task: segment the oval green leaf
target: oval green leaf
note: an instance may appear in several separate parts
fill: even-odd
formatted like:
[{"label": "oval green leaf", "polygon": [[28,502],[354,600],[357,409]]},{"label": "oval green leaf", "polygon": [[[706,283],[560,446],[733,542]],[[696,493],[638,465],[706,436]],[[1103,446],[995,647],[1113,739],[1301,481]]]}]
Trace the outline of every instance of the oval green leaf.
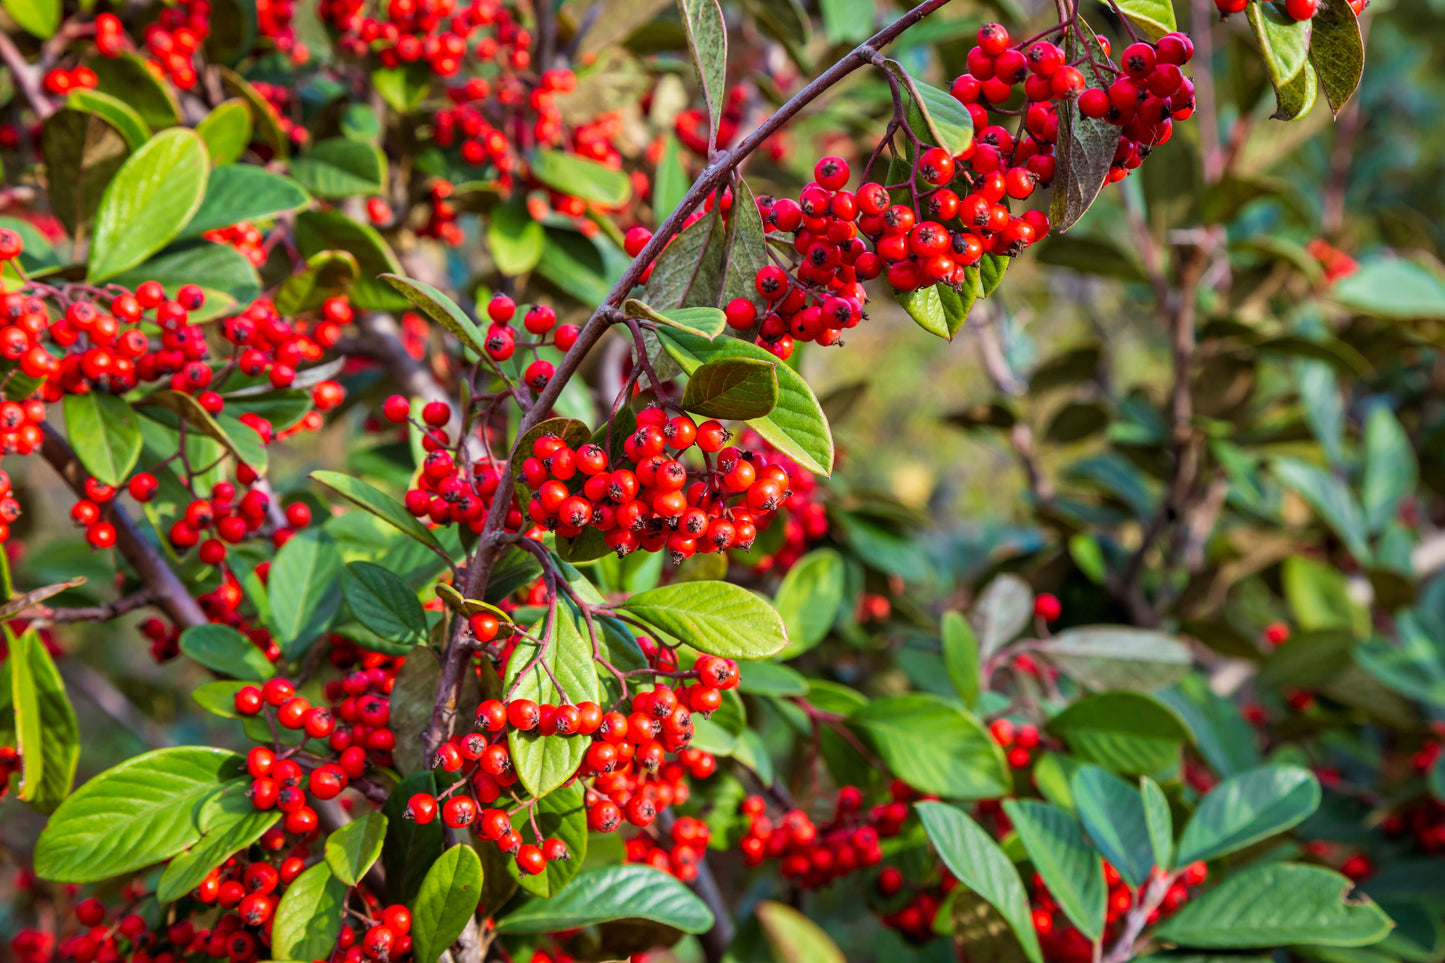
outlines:
[{"label": "oval green leaf", "polygon": [[739,586],[723,582],[704,581],[677,583],[638,593],[618,607],[669,636],[705,652],[734,659],[753,660],[767,658],[781,651],[789,642],[782,618],[768,602]]},{"label": "oval green leaf", "polygon": [[412,923],[413,953],[416,960],[435,960],[456,940],[476,911],[482,895],[483,874],[480,861],[475,851],[467,845],[455,845],[444,851],[428,871],[421,885],[412,908]]},{"label": "oval green leaf", "polygon": [[201,204],[207,182],[209,161],[203,141],[192,130],[173,128],[155,135],[123,164],[103,194],[98,209],[86,279],[92,282],[106,280],[145,260],[175,238]]}]

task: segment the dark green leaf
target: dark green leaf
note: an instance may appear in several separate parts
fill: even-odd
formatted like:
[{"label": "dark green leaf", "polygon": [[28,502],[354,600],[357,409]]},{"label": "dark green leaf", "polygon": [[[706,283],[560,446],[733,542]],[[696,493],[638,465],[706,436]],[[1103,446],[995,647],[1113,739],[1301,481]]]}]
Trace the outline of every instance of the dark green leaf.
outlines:
[{"label": "dark green leaf", "polygon": [[646,286],[645,301],[656,309],[664,311],[681,307],[716,307],[723,284],[726,258],[726,231],[715,208],[684,229],[663,249],[654,262],[654,268]]},{"label": "dark green leaf", "polygon": [[66,99],[66,107],[75,110],[95,114],[107,122],[122,134],[131,150],[137,149],[151,137],[151,130],[142,118],[128,103],[112,95],[89,89],[80,89],[72,92]]},{"label": "dark green leaf", "polygon": [[542,223],[532,218],[524,203],[520,199],[495,207],[491,212],[487,230],[488,247],[498,270],[506,275],[515,276],[531,271],[541,259],[546,243],[546,234]]},{"label": "dark green leaf", "polygon": [[1143,694],[1119,691],[1087,696],[1049,721],[1048,730],[1060,737],[1084,760],[1127,774],[1145,774],[1158,771],[1177,761],[1181,746],[1192,738],[1182,720],[1163,704]]},{"label": "dark green leaf", "polygon": [[267,583],[267,592],[271,607],[273,627],[277,642],[288,659],[298,658],[327,628],[339,607],[341,599],[337,584],[342,566],[341,556],[334,543],[322,530],[313,529],[300,531],[276,553]]},{"label": "dark green leaf", "polygon": [[257,272],[244,255],[229,245],[199,239],[180,240],[147,261],[116,276],[112,281],[133,288],[144,280],[155,280],[162,284],[168,296],[173,297],[182,285],[200,280],[206,299],[202,307],[190,314],[191,323],[197,323],[234,312],[237,302],[253,300],[260,293],[261,285]]},{"label": "dark green leaf", "polygon": [[1322,468],[1293,458],[1278,458],[1272,464],[1273,471],[1282,484],[1298,493],[1335,532],[1358,561],[1368,563],[1372,556],[1368,543],[1364,514],[1353,493],[1341,480]]},{"label": "dark green leaf", "polygon": [[47,186],[52,210],[71,236],[90,224],[106,187],[132,151],[122,133],[99,116],[62,108],[46,120],[42,129],[40,145],[47,172]]},{"label": "dark green leaf", "polygon": [[1144,806],[1148,835],[1155,862],[1158,866],[1167,870],[1174,865],[1173,825],[1172,814],[1168,801],[1159,785],[1147,776],[1142,776],[1139,784],[1141,799]]},{"label": "dark green leaf", "polygon": [[896,776],[921,791],[959,799],[989,799],[1008,793],[1013,783],[1001,749],[990,737],[986,728],[970,714],[934,695],[910,694],[874,700],[851,713],[847,720]]},{"label": "dark green leaf", "polygon": [[426,824],[419,824],[405,816],[410,797],[418,793],[436,794],[440,789],[434,772],[422,771],[408,776],[399,783],[389,796],[382,811],[388,821],[382,853],[383,867],[386,875],[387,895],[390,902],[412,904],[429,868],[442,855],[444,843],[443,825],[439,819]]},{"label": "dark green leaf", "polygon": [[220,674],[247,681],[261,681],[274,676],[275,669],[259,648],[234,628],[223,624],[211,623],[191,627],[182,632],[179,643],[181,651],[202,665]]},{"label": "dark green leaf", "polygon": [[347,251],[319,251],[309,257],[303,270],[286,278],[274,298],[275,308],[284,315],[293,315],[320,307],[327,298],[345,293],[354,283],[358,275],[358,264],[355,257]]},{"label": "dark green leaf", "polygon": [[739,357],[706,362],[691,372],[682,397],[682,409],[706,417],[733,420],[744,420],[766,416],[776,406],[779,392],[776,371],[779,363]]},{"label": "dark green leaf", "polygon": [[1159,698],[1177,712],[1185,721],[1195,738],[1196,748],[1217,774],[1224,777],[1232,776],[1259,765],[1261,759],[1254,730],[1243,718],[1235,704],[1213,692],[1204,676],[1196,673],[1187,676],[1172,688],[1158,694]]},{"label": "dark green leaf", "polygon": [[[1060,110],[1056,150],[1056,170],[1049,213],[1053,231],[1063,233],[1077,222],[1097,197],[1106,181],[1118,143],[1118,129],[1103,119],[1093,119],[1083,116],[1078,109],[1076,100],[1064,101]],[[1071,33],[1066,43],[1067,59],[1071,62],[1087,55],[1096,63],[1113,64],[1103,52],[1093,32],[1080,17],[1077,21],[1078,30]],[[1088,87],[1108,88],[1113,75],[1086,64],[1083,71]],[[984,294],[988,293],[988,279],[984,278]]]},{"label": "dark green leaf", "polygon": [[1418,466],[1410,440],[1398,419],[1388,407],[1380,404],[1371,411],[1366,421],[1364,435],[1364,476],[1361,491],[1362,505],[1369,531],[1377,532],[1394,517],[1401,502],[1414,492],[1418,477]]},{"label": "dark green leaf", "polygon": [[175,237],[201,204],[208,176],[208,159],[203,142],[192,130],[176,128],[159,133],[127,159],[104,192],[98,208],[86,279],[92,282],[104,281],[145,260]]},{"label": "dark green leaf", "polygon": [[1198,860],[1210,860],[1239,850],[1298,825],[1318,808],[1321,796],[1319,783],[1309,770],[1293,766],[1265,766],[1229,778],[1210,791],[1189,821],[1178,844],[1177,861],[1182,865]]},{"label": "dark green leaf", "polygon": [[409,646],[425,643],[427,636],[427,619],[417,595],[398,577],[381,565],[359,561],[347,564],[340,577],[340,587],[348,607],[359,622],[382,639],[398,645]]},{"label": "dark green leaf", "polygon": [[631,181],[626,172],[574,154],[550,150],[539,150],[532,156],[532,174],[541,182],[561,194],[572,196],[610,208],[620,207],[631,196]]},{"label": "dark green leaf", "polygon": [[780,652],[789,642],[782,618],[768,602],[739,586],[725,582],[706,581],[676,583],[636,594],[618,607],[667,635],[702,651],[734,659],[753,660],[767,658]]},{"label": "dark green leaf", "polygon": [[1378,906],[1364,896],[1347,897],[1353,884],[1343,876],[1325,867],[1283,863],[1255,865],[1229,877],[1223,883],[1191,901],[1155,931],[1157,937],[1183,946],[1207,949],[1273,948],[1296,943],[1323,946],[1368,946],[1385,937],[1393,924]]},{"label": "dark green leaf", "polygon": [[[770,263],[767,247],[766,232],[753,192],[746,182],[740,179],[737,183],[730,220],[727,227],[723,284],[716,304],[723,306],[738,297],[753,302],[760,318],[766,314],[767,302],[757,291],[755,282],[756,274]],[[716,332],[724,330],[721,325]]]},{"label": "dark green leaf", "polygon": [[233,225],[243,221],[263,220],[304,206],[311,200],[301,186],[289,178],[253,165],[229,165],[213,170],[209,176],[202,202],[181,233],[185,237],[196,237],[209,230]]},{"label": "dark green leaf", "polygon": [[385,189],[387,165],[385,156],[377,146],[342,137],[323,140],[317,143],[303,155],[292,160],[291,171],[296,180],[317,196],[332,199],[382,194]]},{"label": "dark green leaf", "polygon": [[421,62],[412,62],[393,67],[374,69],[371,74],[372,83],[377,92],[391,109],[402,115],[409,114],[422,104],[430,90],[432,74],[428,64]]},{"label": "dark green leaf", "polygon": [[378,279],[381,274],[401,272],[400,265],[390,247],[377,231],[369,225],[357,222],[337,211],[304,211],[296,217],[296,239],[302,254],[308,258],[326,250],[345,250],[356,258],[359,271],[349,297],[355,307],[371,310],[392,311],[407,309],[410,302],[385,282]]},{"label": "dark green leaf", "polygon": [[1012,862],[988,833],[961,810],[940,802],[925,801],[915,806],[928,837],[945,865],[964,887],[979,895],[998,911],[1011,927],[1028,959],[1034,963],[1042,963],[1042,954],[1032,922],[1027,893]]},{"label": "dark green leaf", "polygon": [[711,135],[709,145],[715,143],[716,134],[723,117],[726,98],[726,72],[728,48],[727,29],[719,0],[677,0],[692,56],[693,64],[701,84],[703,99],[708,108]]},{"label": "dark green leaf", "polygon": [[441,545],[433,534],[402,506],[389,496],[363,481],[338,472],[317,470],[311,473],[309,477],[415,540],[438,552],[443,552]]},{"label": "dark green leaf", "polygon": [[126,51],[115,57],[90,56],[86,62],[97,74],[97,89],[124,101],[136,110],[150,128],[158,131],[179,123],[181,119],[180,105],[169,87],[152,73],[145,58],[136,52]]},{"label": "dark green leaf", "polygon": [[1155,862],[1144,801],[1139,791],[1124,780],[1097,766],[1083,766],[1074,772],[1069,783],[1075,807],[1089,837],[1107,860],[1130,885],[1137,888],[1145,882]]},{"label": "dark green leaf", "polygon": [[1038,800],[1004,800],[1003,806],[1036,870],[1065,914],[1091,941],[1099,939],[1104,928],[1107,890],[1099,855],[1089,845],[1078,819],[1066,812]]},{"label": "dark green leaf", "polygon": [[180,747],[155,750],[130,759],[90,779],[60,805],[37,840],[33,865],[38,876],[54,882],[86,883],[128,874],[177,854],[201,837],[192,813],[198,804],[223,786],[223,780],[239,770],[240,757],[228,751],[206,747]]},{"label": "dark green leaf", "polygon": [[1309,53],[1319,81],[1333,112],[1337,116],[1353,95],[1362,78],[1365,60],[1365,48],[1357,16],[1348,3],[1334,2],[1320,5],[1313,19]]},{"label": "dark green leaf", "polygon": [[[811,471],[825,475],[832,472],[834,448],[830,429],[821,408],[807,383],[790,367],[780,364],[776,369],[779,391],[778,403],[768,416],[749,420],[748,424],[776,447]],[[665,349],[689,375],[705,362],[738,356],[772,363],[776,358],[761,347],[737,339],[727,338],[711,341],[675,330],[658,331]]]},{"label": "dark green leaf", "polygon": [[467,346],[479,355],[485,356],[485,337],[476,324],[450,297],[428,284],[398,275],[382,274],[381,279],[394,288],[416,307],[453,334]]},{"label": "dark green leaf", "polygon": [[498,932],[524,934],[553,932],[624,919],[648,920],[688,933],[703,933],[713,925],[714,917],[705,904],[673,876],[645,865],[626,865],[594,869],[579,874],[561,894],[549,900],[531,899],[497,921]]},{"label": "dark green leaf", "polygon": [[94,390],[85,394],[66,394],[63,405],[69,440],[81,462],[90,473],[103,483],[116,486],[123,484],[140,456],[142,440],[135,413],[121,397],[101,391]]},{"label": "dark green leaf", "polygon": [[429,870],[417,894],[412,913],[413,952],[417,960],[435,960],[455,942],[475,912],[482,894],[483,873],[479,857],[469,845],[454,845],[442,853]]},{"label": "dark green leaf", "polygon": [[1315,82],[1313,73],[1307,67],[1311,28],[1309,21],[1295,21],[1273,3],[1259,2],[1246,7],[1246,14],[1264,60],[1270,80],[1275,90],[1278,104],[1277,118],[1287,120],[1298,116],[1307,110],[1314,98]]}]

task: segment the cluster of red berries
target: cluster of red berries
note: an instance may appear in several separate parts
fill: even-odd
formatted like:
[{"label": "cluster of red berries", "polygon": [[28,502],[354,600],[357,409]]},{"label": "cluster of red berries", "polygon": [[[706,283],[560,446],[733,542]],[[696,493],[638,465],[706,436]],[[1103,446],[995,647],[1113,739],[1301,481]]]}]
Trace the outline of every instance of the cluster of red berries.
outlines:
[{"label": "cluster of red berries", "polygon": [[[523,479],[535,493],[528,505],[528,516],[535,524],[572,539],[591,526],[604,534],[605,543],[622,557],[637,549],[656,552],[666,548],[676,564],[696,554],[748,549],[756,536],[757,522],[781,507],[789,494],[790,474],[782,465],[771,465],[758,453],[727,444],[729,431],[713,419],[699,424],[683,413],[670,418],[661,407],[648,407],[637,415],[637,430],[624,440],[622,448],[628,467],[615,467],[603,446],[588,443],[574,450],[556,436],[538,438],[523,466]],[[678,458],[696,445],[704,467],[691,470]]]},{"label": "cluster of red berries", "polygon": [[764,532],[776,525],[782,525],[782,542],[771,553],[762,555],[751,561],[751,568],[758,573],[785,573],[813,546],[829,533],[829,521],[823,499],[824,489],[817,484],[816,477],[785,454],[778,451],[750,427],[739,435],[738,444],[741,449],[761,453],[769,465],[780,467],[789,474],[788,493],[780,510],[757,520],[759,532]]},{"label": "cluster of red berries", "polygon": [[374,57],[381,66],[393,68],[406,64],[420,63],[428,66],[433,74],[443,78],[455,76],[461,69],[469,51],[481,62],[497,62],[513,71],[525,71],[531,64],[531,34],[518,24],[511,10],[496,0],[476,0],[461,7],[453,0],[392,0],[376,7],[376,15],[367,14],[364,0],[323,0],[318,9],[319,16],[339,34],[335,41],[337,49],[354,58]]},{"label": "cluster of red berries", "polygon": [[458,213],[455,206],[449,199],[455,191],[452,183],[443,179],[436,179],[429,184],[428,193],[430,201],[428,219],[417,231],[420,236],[434,238],[454,247],[459,246],[466,238],[458,221]]},{"label": "cluster of red berries", "polygon": [[[1094,942],[1069,922],[1039,876],[1032,879],[1031,919],[1045,958],[1051,963],[1090,963],[1094,958]],[[1106,861],[1103,865],[1107,890],[1104,941],[1108,944],[1117,939],[1124,928],[1126,915],[1142,903],[1144,892],[1152,883],[1148,880],[1137,890],[1124,881],[1115,868]],[[1169,886],[1158,906],[1151,910],[1146,918],[1146,925],[1151,925],[1177,912],[1191,898],[1190,890],[1205,882],[1208,867],[1202,862],[1195,862],[1184,868]]]},{"label": "cluster of red berries", "polygon": [[[292,119],[293,111],[300,106],[293,86],[282,84],[270,84],[263,81],[252,82],[252,87],[269,108],[272,118],[280,132],[293,144],[299,147],[308,143],[310,139],[310,131],[302,124]],[[263,156],[269,157],[269,146],[257,144],[254,148],[259,148]]]},{"label": "cluster of red berries", "polygon": [[1029,724],[1016,725],[1008,718],[999,718],[989,724],[990,735],[997,744],[1006,750],[1007,761],[1012,768],[1019,769],[1026,768],[1031,762],[1032,750],[1039,745],[1040,733],[1036,726]]},{"label": "cluster of red berries", "polygon": [[[169,81],[183,90],[193,90],[198,80],[195,58],[201,51],[211,31],[211,5],[209,0],[182,0],[177,4],[167,7],[144,28],[140,52],[147,67],[157,79]],[[96,17],[94,39],[96,52],[107,58],[118,57],[135,46],[128,36],[120,19],[112,13],[102,13]]]},{"label": "cluster of red berries", "polygon": [[896,931],[907,941],[914,944],[924,944],[935,938],[934,921],[947,896],[958,886],[958,880],[944,867],[938,866],[932,879],[910,882],[899,867],[889,865],[880,870],[874,885],[880,922],[885,926]]},{"label": "cluster of red berries", "polygon": [[684,816],[675,820],[666,837],[652,837],[642,833],[626,841],[624,858],[626,863],[645,864],[673,876],[689,884],[697,878],[698,864],[702,861],[711,837],[710,829],[705,822],[694,817]]},{"label": "cluster of red berries", "polygon": [[895,783],[892,800],[864,812],[862,791],[854,786],[840,787],[830,821],[819,827],[803,810],[790,809],[775,819],[767,816],[765,799],[750,795],[740,805],[740,811],[749,820],[739,845],[745,865],[758,866],[768,859],[778,860],[781,874],[806,889],[817,889],[882,861],[881,839],[897,835],[908,815],[906,800],[914,797],[910,789],[901,783]]},{"label": "cluster of red berries", "polygon": [[230,226],[208,230],[202,234],[204,239],[230,247],[245,257],[250,264],[258,269],[264,265],[267,258],[267,250],[264,245],[264,234],[250,221],[242,221]]},{"label": "cluster of red berries", "polygon": [[[1321,5],[1321,0],[1281,0],[1272,5],[1295,21],[1311,21],[1317,14]],[[1266,0],[1213,0],[1222,18],[1244,12],[1251,2],[1266,2]],[[1368,5],[1369,0],[1346,0],[1356,17],[1360,16]]]},{"label": "cluster of red berries", "polygon": [[64,96],[74,90],[96,89],[99,79],[92,68],[82,65],[70,69],[55,67],[46,72],[42,81],[43,90],[55,96]]}]

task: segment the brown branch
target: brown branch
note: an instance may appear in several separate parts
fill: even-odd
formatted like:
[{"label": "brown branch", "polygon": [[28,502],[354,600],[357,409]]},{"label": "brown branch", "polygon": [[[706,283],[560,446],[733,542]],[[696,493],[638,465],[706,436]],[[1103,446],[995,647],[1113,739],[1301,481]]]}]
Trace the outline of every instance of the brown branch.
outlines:
[{"label": "brown branch", "polygon": [[[158,550],[143,536],[122,506],[112,502],[109,517],[116,530],[116,547],[154,597],[155,602],[180,630],[205,624],[208,620],[195,599]],[[85,497],[84,483],[88,475],[66,440],[48,424],[44,426],[42,455],[61,476],[78,497]]]},{"label": "brown branch", "polygon": [[0,63],[4,63],[24,96],[42,121],[55,112],[56,106],[44,92],[41,83],[40,69],[28,63],[8,35],[0,30]]},{"label": "brown branch", "polygon": [[54,608],[37,604],[19,616],[53,623],[102,622],[111,621],[137,609],[153,604],[157,600],[150,588],[146,587],[114,601],[93,606]]},{"label": "brown branch", "polygon": [[[521,420],[513,437],[518,440],[547,417],[564,388],[607,330],[622,317],[618,309],[661,250],[682,230],[687,217],[728,180],[738,166],[803,109],[851,73],[871,62],[882,48],[949,0],[926,0],[849,53],[799,91],[731,150],[720,150],[612,288],[605,302],[589,318],[547,385]],[[502,477],[477,547],[466,568],[464,595],[479,598],[504,547],[503,525],[513,492],[510,458],[503,468]],[[429,756],[451,732],[468,653],[459,624],[446,650],[431,719],[423,735],[424,747]]]}]

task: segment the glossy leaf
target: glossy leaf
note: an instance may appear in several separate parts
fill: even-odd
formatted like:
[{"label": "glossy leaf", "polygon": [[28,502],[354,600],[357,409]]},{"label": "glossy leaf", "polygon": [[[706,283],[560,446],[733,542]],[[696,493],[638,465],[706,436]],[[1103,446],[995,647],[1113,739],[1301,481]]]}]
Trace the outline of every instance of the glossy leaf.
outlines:
[{"label": "glossy leaf", "polygon": [[1168,801],[1159,785],[1148,777],[1140,777],[1139,789],[1145,812],[1148,834],[1156,865],[1167,870],[1174,865],[1173,821],[1172,814]]},{"label": "glossy leaf", "polygon": [[877,699],[850,713],[847,724],[855,730],[895,775],[921,791],[959,799],[987,799],[1005,795],[1013,783],[1001,750],[983,725],[972,716],[937,696],[918,693]]},{"label": "glossy leaf", "polygon": [[412,773],[401,781],[391,793],[382,809],[387,822],[382,852],[382,861],[386,877],[387,898],[391,902],[411,905],[431,865],[441,856],[444,846],[444,828],[440,819],[421,825],[404,816],[410,799],[416,793],[436,795],[440,787],[432,770]]},{"label": "glossy leaf", "polygon": [[819,549],[802,556],[787,572],[777,590],[774,606],[783,621],[789,642],[782,654],[782,658],[792,658],[815,647],[824,639],[833,626],[844,597],[846,573],[843,559],[835,550]]},{"label": "glossy leaf", "polygon": [[50,204],[58,219],[72,236],[90,224],[106,188],[130,155],[132,149],[122,132],[99,116],[70,109],[60,109],[44,122],[40,138],[40,149],[46,165]]},{"label": "glossy leaf", "polygon": [[239,771],[240,757],[228,751],[206,747],[175,747],[140,754],[90,779],[60,805],[39,837],[35,850],[34,867],[39,876],[57,882],[87,883],[127,874],[173,856],[201,837],[193,815],[197,805],[220,788],[224,780]]},{"label": "glossy leaf", "polygon": [[409,646],[424,643],[427,637],[427,619],[417,595],[400,578],[384,567],[373,563],[358,561],[346,565],[340,576],[340,588],[350,611],[362,625],[381,638],[396,645]]},{"label": "glossy leaf", "polygon": [[468,845],[455,845],[445,850],[428,871],[414,901],[412,913],[413,952],[417,960],[433,960],[438,958],[460,935],[475,912],[482,892],[483,874],[481,863],[475,851]]},{"label": "glossy leaf", "polygon": [[1069,784],[1076,810],[1089,837],[1105,858],[1130,885],[1137,888],[1145,882],[1155,861],[1144,800],[1138,789],[1104,769],[1094,766],[1082,766],[1070,777]]},{"label": "glossy leaf", "polygon": [[636,594],[619,606],[621,610],[674,638],[704,652],[735,659],[754,660],[775,655],[789,643],[783,619],[768,602],[739,586],[724,582],[706,581],[676,583]]},{"label": "glossy leaf", "polygon": [[[514,859],[506,859],[507,872],[518,884],[522,891],[537,897],[550,898],[558,894],[580,871],[587,856],[589,829],[582,785],[575,782],[550,793],[538,801],[535,810],[537,825],[544,838],[558,838],[567,846],[571,858],[563,860],[549,860],[543,873],[534,875],[522,872]],[[532,838],[529,813],[523,809],[512,815],[513,828],[525,838]]]},{"label": "glossy leaf", "polygon": [[[1058,114],[1059,121],[1056,145],[1056,168],[1049,211],[1051,231],[1064,233],[1079,220],[1097,197],[1106,181],[1118,141],[1118,129],[1104,120],[1085,117],[1078,109],[1076,99],[1063,102]],[[1071,62],[1087,55],[1098,63],[1112,63],[1104,53],[1093,31],[1079,18],[1077,31],[1071,33],[1065,46],[1067,59]],[[1114,75],[1085,63],[1083,71],[1088,87],[1108,88]]]},{"label": "glossy leaf", "polygon": [[276,553],[267,582],[267,590],[277,642],[287,658],[297,658],[325,631],[339,607],[341,599],[337,584],[342,567],[341,556],[334,543],[323,531],[313,529],[300,531]]},{"label": "glossy leaf", "polygon": [[707,906],[682,883],[669,874],[645,865],[625,865],[600,868],[580,873],[564,891],[550,900],[531,899],[496,921],[500,933],[532,934],[571,929],[624,919],[646,920],[689,933],[702,933],[712,927],[715,918]]},{"label": "glossy leaf", "polygon": [[98,207],[86,278],[92,282],[104,281],[145,260],[175,238],[203,201],[210,166],[204,144],[192,130],[175,128],[160,132],[127,159],[103,193]]},{"label": "glossy leaf", "polygon": [[[811,471],[825,475],[832,472],[834,449],[832,436],[826,417],[807,383],[791,367],[780,365],[776,368],[779,390],[778,403],[766,417],[751,419],[747,423],[772,444]],[[674,330],[658,331],[664,348],[689,375],[705,362],[726,358],[739,357],[769,362],[777,361],[775,357],[760,347],[737,339],[725,338],[711,341]]]},{"label": "glossy leaf", "polygon": [[744,420],[766,416],[776,406],[779,392],[776,371],[778,363],[749,358],[728,358],[702,364],[691,373],[683,393],[682,409],[704,417],[731,420]]},{"label": "glossy leaf", "polygon": [[79,724],[59,672],[46,647],[33,630],[11,636],[7,627],[6,634],[10,649],[7,663],[11,691],[0,696],[8,696],[13,707],[16,748],[20,754],[21,778],[17,796],[40,813],[52,813],[70,792],[79,758],[80,742]]},{"label": "glossy leaf", "polygon": [[278,960],[312,960],[325,958],[334,947],[341,929],[348,886],[333,875],[327,863],[322,861],[306,869],[289,885],[276,907],[272,924],[271,955]]},{"label": "glossy leaf", "polygon": [[388,273],[399,273],[401,269],[395,254],[379,233],[369,225],[351,219],[340,212],[308,210],[296,216],[296,239],[302,255],[309,258],[322,251],[345,250],[354,256],[359,268],[356,281],[349,296],[355,307],[371,310],[392,311],[406,309],[410,302],[379,276]]},{"label": "glossy leaf", "polygon": [[245,165],[228,165],[212,171],[209,176],[201,204],[182,231],[182,236],[195,237],[213,229],[234,225],[243,221],[261,220],[304,207],[311,200],[304,189],[292,179],[257,166]]},{"label": "glossy leaf", "polygon": [[384,193],[387,174],[386,156],[375,145],[340,137],[320,141],[291,163],[291,175],[316,196],[331,199],[366,196]]},{"label": "glossy leaf", "polygon": [[1227,779],[1209,792],[1189,821],[1178,844],[1177,861],[1182,865],[1198,860],[1210,860],[1239,850],[1296,826],[1311,815],[1320,805],[1321,793],[1318,781],[1312,773],[1299,766],[1263,766]]},{"label": "glossy leaf", "polygon": [[243,98],[233,98],[220,103],[197,124],[195,130],[204,142],[213,166],[228,165],[240,159],[251,140],[253,128],[250,109]]},{"label": "glossy leaf", "polygon": [[136,110],[120,98],[93,89],[79,89],[71,92],[65,102],[67,108],[94,114],[106,121],[122,134],[131,150],[137,149],[151,137],[151,129]]},{"label": "glossy leaf", "polygon": [[1118,8],[1135,26],[1156,41],[1164,35],[1177,29],[1174,9],[1170,0],[1119,0]]},{"label": "glossy leaf", "polygon": [[1102,936],[1105,919],[1107,888],[1099,856],[1088,843],[1079,820],[1067,812],[1039,801],[1010,799],[1004,801],[1003,806],[1036,870],[1066,916],[1092,941]]},{"label": "glossy leaf", "polygon": [[1269,863],[1253,866],[1231,875],[1218,886],[1193,899],[1155,931],[1156,937],[1187,947],[1203,949],[1273,948],[1295,943],[1322,946],[1368,946],[1381,940],[1391,929],[1391,921],[1379,907],[1365,896],[1350,895],[1351,881],[1332,870],[1318,866],[1284,863]]},{"label": "glossy leaf", "polygon": [[1032,922],[1027,893],[1017,871],[1012,862],[990,835],[962,810],[940,802],[924,801],[915,806],[929,840],[946,866],[962,885],[980,896],[999,912],[1012,929],[1028,959],[1034,963],[1042,963],[1043,957]]},{"label": "glossy leaf", "polygon": [[328,471],[313,471],[309,477],[408,536],[438,552],[442,552],[442,547],[434,535],[402,506],[389,496],[365,482],[340,472]]},{"label": "glossy leaf", "polygon": [[388,824],[388,818],[381,813],[371,812],[338,828],[327,837],[324,850],[325,862],[334,876],[348,886],[357,886],[381,854]]},{"label": "glossy leaf", "polygon": [[288,277],[283,281],[274,298],[275,308],[284,315],[297,314],[320,307],[328,298],[345,293],[354,283],[358,274],[358,264],[355,257],[347,251],[328,251],[316,252],[307,259],[303,270]]},{"label": "glossy leaf", "polygon": [[1365,47],[1357,15],[1348,3],[1320,4],[1313,19],[1309,55],[1332,112],[1337,116],[1356,91],[1362,78],[1365,61]]},{"label": "glossy leaf", "polygon": [[399,292],[418,309],[452,333],[468,347],[481,356],[485,356],[485,336],[472,319],[449,297],[434,287],[423,282],[393,274],[381,274],[381,279]]},{"label": "glossy leaf", "polygon": [[1060,737],[1084,760],[1125,774],[1146,774],[1160,770],[1178,759],[1181,746],[1191,740],[1191,735],[1180,718],[1160,702],[1140,693],[1120,691],[1092,695],[1082,699],[1049,721],[1048,730]]},{"label": "glossy leaf", "polygon": [[[548,668],[537,662],[538,644],[528,639],[521,639],[508,660],[504,687],[509,699],[529,699],[536,703],[557,705],[565,702],[599,701],[599,685],[590,640],[582,636],[574,617],[566,606],[559,604],[550,644],[541,656]],[[509,751],[520,782],[535,797],[545,796],[570,779],[585,757],[590,740],[576,736],[544,736],[537,730],[528,731],[510,730],[507,737]],[[541,638],[545,623],[540,622],[531,628],[532,637]],[[551,680],[553,675],[565,691],[566,701]]]},{"label": "glossy leaf", "polygon": [[173,902],[182,898],[199,886],[210,872],[235,854],[245,849],[255,842],[270,828],[280,821],[282,814],[277,810],[257,810],[245,801],[247,811],[230,817],[222,824],[208,827],[205,836],[187,852],[172,859],[160,877],[156,891],[156,899],[162,903]]},{"label": "glossy leaf", "polygon": [[273,676],[276,670],[262,651],[246,637],[229,625],[209,623],[188,628],[181,633],[179,645],[182,652],[200,664],[220,674],[247,681],[262,681]]},{"label": "glossy leaf", "polygon": [[124,101],[136,110],[151,129],[159,131],[181,122],[180,104],[171,87],[157,78],[148,65],[147,58],[135,51],[124,51],[115,57],[89,56],[85,63],[97,74],[97,90]]},{"label": "glossy leaf", "polygon": [[68,438],[83,466],[99,481],[116,486],[123,484],[140,456],[142,445],[142,438],[134,411],[121,397],[95,389],[85,394],[66,394],[63,402]]}]

